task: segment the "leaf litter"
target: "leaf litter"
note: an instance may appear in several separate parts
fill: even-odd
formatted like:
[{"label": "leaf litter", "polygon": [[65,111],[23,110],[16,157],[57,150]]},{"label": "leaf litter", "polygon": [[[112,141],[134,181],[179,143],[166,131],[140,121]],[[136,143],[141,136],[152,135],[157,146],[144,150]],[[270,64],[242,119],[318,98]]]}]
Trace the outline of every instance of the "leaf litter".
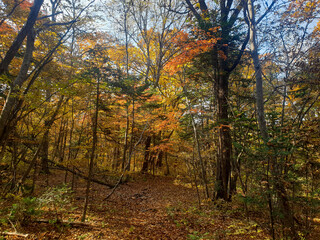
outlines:
[{"label": "leaf litter", "polygon": [[[204,201],[199,209],[196,191],[190,187],[177,183],[173,177],[154,176],[145,174],[131,177],[130,181],[120,186],[109,199],[105,201],[105,198],[111,190],[103,186],[93,183],[89,205],[89,210],[85,224],[80,223],[85,192],[85,181],[78,180],[71,202],[72,208],[63,213],[62,221],[53,223],[49,221],[33,221],[21,227],[21,232],[28,234],[28,237],[6,236],[2,239],[30,239],[34,240],[57,239],[91,240],[102,239],[158,239],[170,239],[174,240],[185,239],[270,239],[266,229],[262,229],[256,224],[247,220],[242,216],[217,209],[211,201]],[[50,183],[54,186],[62,182],[63,176],[57,177],[58,173],[50,176]],[[6,230],[1,226],[1,231],[12,231],[8,225]]]}]

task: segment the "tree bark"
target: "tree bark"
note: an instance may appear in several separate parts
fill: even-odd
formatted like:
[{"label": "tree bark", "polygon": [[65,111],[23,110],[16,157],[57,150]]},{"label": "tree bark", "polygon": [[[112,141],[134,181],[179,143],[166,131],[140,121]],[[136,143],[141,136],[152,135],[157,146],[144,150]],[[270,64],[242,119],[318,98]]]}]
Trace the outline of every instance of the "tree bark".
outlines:
[{"label": "tree bark", "polygon": [[218,135],[219,133],[218,142],[218,156],[217,161],[216,184],[216,193],[215,198],[218,199],[220,198],[225,200],[229,200],[230,193],[229,190],[229,182],[231,171],[231,166],[232,146],[229,122],[228,113],[228,88],[229,74],[223,71],[218,78],[217,87],[218,97],[217,95],[218,118],[219,126]]},{"label": "tree bark", "polygon": [[141,171],[142,172],[146,172],[148,171],[150,156],[150,150],[151,140],[151,136],[148,136],[145,143],[145,152],[143,165]]}]

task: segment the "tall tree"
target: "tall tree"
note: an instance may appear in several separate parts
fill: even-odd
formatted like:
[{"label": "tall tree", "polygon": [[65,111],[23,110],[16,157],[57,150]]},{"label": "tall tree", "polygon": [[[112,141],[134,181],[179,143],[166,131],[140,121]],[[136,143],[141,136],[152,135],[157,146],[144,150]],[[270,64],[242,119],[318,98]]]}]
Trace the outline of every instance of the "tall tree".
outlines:
[{"label": "tall tree", "polygon": [[[196,1],[193,5],[190,0],[186,0],[187,5],[197,22],[200,29],[206,32],[211,31],[213,36],[219,39],[210,52],[211,57],[210,66],[214,72],[213,77],[213,81],[215,86],[215,90],[214,94],[217,100],[217,120],[219,124],[218,154],[217,158],[215,198],[221,198],[226,200],[230,200],[230,186],[229,181],[231,173],[232,141],[230,132],[229,107],[228,99],[229,89],[229,79],[231,74],[239,63],[242,55],[249,39],[249,35],[239,36],[240,33],[236,30],[239,25],[241,20],[239,15],[243,11],[244,5],[244,1],[224,0],[220,0],[209,5],[205,0]],[[218,34],[212,32],[212,28],[219,26]]]}]

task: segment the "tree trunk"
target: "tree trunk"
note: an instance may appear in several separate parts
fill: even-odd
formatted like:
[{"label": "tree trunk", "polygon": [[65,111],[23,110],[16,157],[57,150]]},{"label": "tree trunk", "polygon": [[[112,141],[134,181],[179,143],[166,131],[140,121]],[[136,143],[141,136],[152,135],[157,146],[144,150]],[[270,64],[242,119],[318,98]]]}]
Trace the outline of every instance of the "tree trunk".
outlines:
[{"label": "tree trunk", "polygon": [[[206,174],[206,170],[204,164],[203,158],[202,158],[200,145],[198,133],[195,121],[193,116],[191,112],[191,107],[188,99],[187,98],[187,103],[190,115],[191,115],[191,118],[194,135],[194,140],[196,144],[197,150],[197,152],[201,169],[202,180],[204,184],[205,188],[205,192],[207,200],[209,197],[209,193]],[[184,87],[185,94],[187,92]]]},{"label": "tree trunk", "polygon": [[218,148],[217,159],[216,180],[215,199],[221,198],[229,201],[230,192],[229,187],[229,180],[231,172],[232,143],[228,115],[228,86],[229,76],[239,63],[248,41],[248,36],[242,42],[240,52],[238,48],[229,47],[232,43],[232,35],[234,32],[234,27],[239,19],[239,15],[242,10],[244,5],[244,1],[221,0],[216,3],[219,7],[215,10],[220,14],[219,22],[209,22],[212,18],[209,14],[209,8],[205,1],[199,1],[198,9],[194,7],[190,0],[185,0],[190,10],[199,23],[199,27],[206,31],[205,29],[209,26],[215,26],[217,23],[220,27],[219,35],[220,39],[215,45],[212,50],[212,61],[211,65],[215,71],[215,84],[218,110],[217,119],[220,125],[218,135]]},{"label": "tree trunk", "polygon": [[[130,156],[131,156],[133,149],[134,134],[135,120],[135,101],[133,98],[132,103],[132,115],[131,132],[130,144],[129,151],[129,156]],[[126,170],[130,171],[131,159],[130,157],[128,159],[127,169]]]},{"label": "tree trunk", "polygon": [[[44,142],[42,147],[41,158],[41,169],[43,173],[48,174],[49,174],[48,160],[49,156],[49,133],[50,129],[48,129],[48,130],[44,136],[43,140]],[[50,77],[46,77],[45,80],[47,86],[46,87],[46,100],[45,98],[46,103],[49,103],[51,100],[52,93],[51,92],[51,81]],[[58,4],[57,0],[55,1],[51,1],[51,12],[52,18],[51,16],[51,21],[54,22],[56,21],[55,16]],[[47,110],[45,107],[45,112],[47,115]],[[47,122],[44,124],[47,125]]]},{"label": "tree trunk", "polygon": [[6,72],[11,62],[16,55],[23,42],[27,35],[30,35],[33,30],[32,30],[34,25],[36,21],[41,7],[44,1],[45,0],[34,0],[34,3],[32,7],[27,20],[24,26],[22,27],[17,36],[4,57],[0,64],[0,75]]},{"label": "tree trunk", "polygon": [[216,193],[215,198],[218,199],[220,198],[225,200],[229,200],[230,193],[229,188],[229,182],[231,171],[232,144],[230,130],[228,115],[228,86],[229,74],[223,71],[218,78],[217,87],[217,91],[218,117],[218,121],[220,125],[218,132],[219,135],[218,140],[218,151],[216,179]]},{"label": "tree trunk", "polygon": [[112,169],[115,170],[119,168],[120,164],[120,150],[118,145],[116,145],[113,150],[113,156]]},{"label": "tree trunk", "polygon": [[255,72],[256,84],[256,98],[257,112],[257,116],[261,137],[263,138],[264,142],[268,141],[268,136],[264,110],[263,92],[263,88],[262,73],[259,57],[257,43],[256,34],[256,30],[255,15],[252,1],[248,0],[248,12],[249,16],[250,38],[250,45],[251,55],[253,60]]},{"label": "tree trunk", "polygon": [[168,154],[169,153],[165,152],[165,156],[166,170],[165,174],[166,176],[171,174],[170,173],[170,172],[168,160]]},{"label": "tree trunk", "polygon": [[157,150],[159,151],[157,155],[156,166],[157,168],[161,168],[163,165],[162,160],[163,162],[163,158],[164,152],[161,150]]},{"label": "tree trunk", "polygon": [[[49,139],[49,130],[50,132],[49,128],[44,134],[43,138],[43,142],[41,152],[41,171],[46,174],[47,174],[51,173],[49,171],[48,159]],[[48,123],[44,124],[47,125],[47,124]]]},{"label": "tree trunk", "polygon": [[142,172],[146,172],[148,171],[150,156],[150,150],[151,140],[151,136],[148,136],[145,143],[145,153],[143,165],[141,171]]},{"label": "tree trunk", "polygon": [[97,87],[96,100],[95,107],[96,107],[94,115],[92,119],[92,132],[93,130],[92,137],[93,135],[92,145],[91,154],[89,162],[89,170],[87,184],[86,189],[86,193],[84,207],[83,214],[81,220],[83,222],[85,221],[86,217],[87,209],[89,201],[90,189],[91,181],[93,173],[93,169],[95,156],[95,152],[97,144],[98,139],[97,138],[97,126],[98,122],[99,102],[99,87],[100,79],[98,76]]},{"label": "tree trunk", "polygon": [[128,139],[129,123],[129,110],[127,105],[126,107],[126,124],[125,135],[123,151],[122,162],[122,169],[124,169],[126,161],[127,152],[128,146]]}]

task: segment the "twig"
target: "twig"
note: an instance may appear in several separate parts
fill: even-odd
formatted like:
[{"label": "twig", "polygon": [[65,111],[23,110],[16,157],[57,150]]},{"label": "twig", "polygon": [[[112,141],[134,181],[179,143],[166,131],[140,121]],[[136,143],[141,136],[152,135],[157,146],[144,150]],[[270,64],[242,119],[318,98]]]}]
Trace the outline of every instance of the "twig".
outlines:
[{"label": "twig", "polygon": [[17,229],[16,228],[10,219],[8,217],[8,220],[12,226],[15,232],[17,232]]}]

